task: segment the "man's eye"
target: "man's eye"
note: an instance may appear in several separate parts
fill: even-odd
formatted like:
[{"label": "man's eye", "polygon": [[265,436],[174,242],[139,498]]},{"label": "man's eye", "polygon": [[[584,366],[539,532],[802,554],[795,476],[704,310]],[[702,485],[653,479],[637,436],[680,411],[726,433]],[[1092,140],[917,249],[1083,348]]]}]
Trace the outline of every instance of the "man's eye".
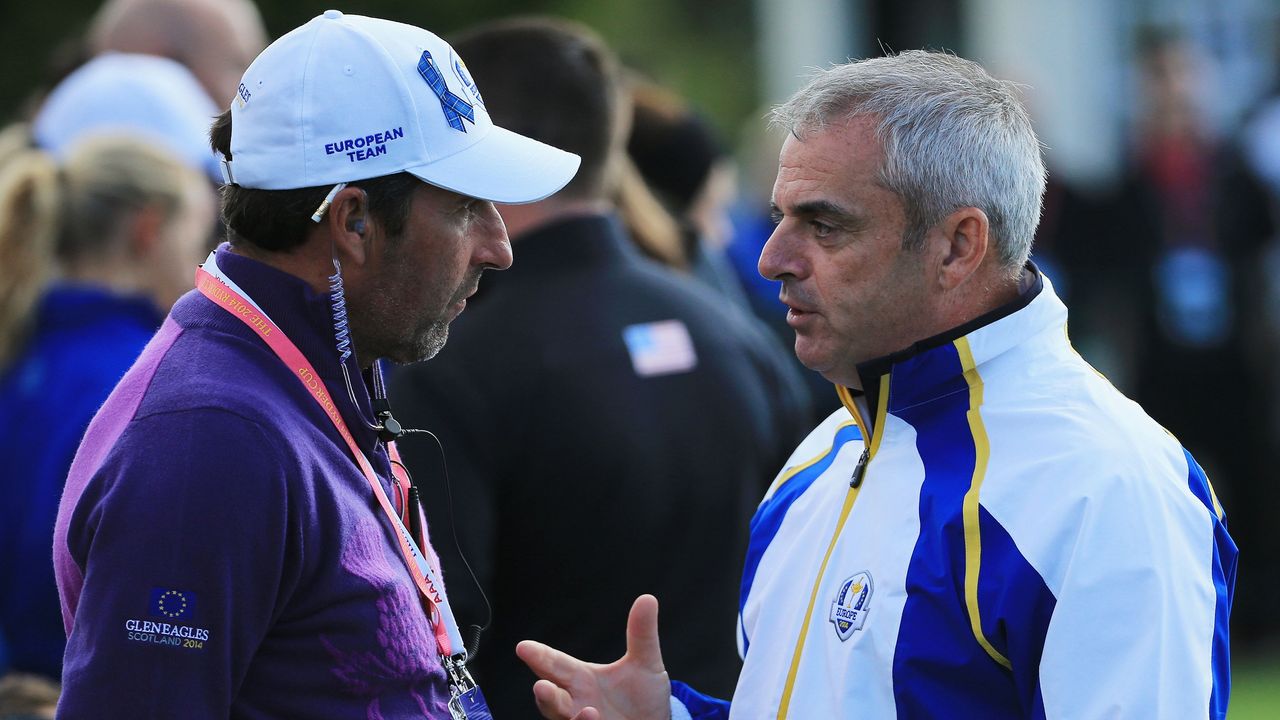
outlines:
[{"label": "man's eye", "polygon": [[829,236],[834,231],[833,227],[819,221],[814,220],[810,221],[810,225],[813,229],[814,235],[819,238],[824,238]]},{"label": "man's eye", "polygon": [[771,223],[776,226],[776,225],[780,224],[784,217],[783,213],[779,210],[774,210],[769,213],[769,218]]}]

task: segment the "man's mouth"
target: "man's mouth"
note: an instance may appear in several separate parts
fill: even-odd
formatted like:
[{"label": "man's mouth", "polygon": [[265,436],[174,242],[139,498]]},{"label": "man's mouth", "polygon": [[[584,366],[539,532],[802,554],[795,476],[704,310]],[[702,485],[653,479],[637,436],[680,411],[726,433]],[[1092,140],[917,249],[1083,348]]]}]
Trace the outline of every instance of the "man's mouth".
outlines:
[{"label": "man's mouth", "polygon": [[779,301],[788,308],[786,319],[788,326],[798,333],[802,332],[813,324],[814,320],[819,314],[820,307],[815,303],[811,303],[798,286],[784,283],[779,291]]},{"label": "man's mouth", "polygon": [[795,298],[786,296],[789,295],[784,291],[783,295],[779,298],[782,303],[788,307],[788,316],[793,316],[802,317],[816,313],[816,308],[806,303],[797,301]]},{"label": "man's mouth", "polygon": [[815,311],[805,306],[795,305],[787,302],[788,310],[786,317],[786,321],[789,326],[798,331],[802,329],[809,324],[809,319],[818,315]]}]

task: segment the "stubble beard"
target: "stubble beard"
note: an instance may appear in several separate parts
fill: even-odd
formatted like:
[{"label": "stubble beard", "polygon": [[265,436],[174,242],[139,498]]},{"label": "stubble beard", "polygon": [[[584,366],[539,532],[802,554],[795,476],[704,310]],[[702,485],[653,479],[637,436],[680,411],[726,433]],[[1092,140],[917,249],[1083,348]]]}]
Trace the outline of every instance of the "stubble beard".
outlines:
[{"label": "stubble beard", "polygon": [[362,315],[370,321],[362,328],[352,322],[352,337],[363,363],[366,347],[371,355],[370,359],[385,358],[397,364],[408,364],[433,358],[443,349],[448,338],[452,308],[476,290],[483,269],[474,269],[465,276],[453,293],[438,306],[432,308],[433,314],[409,328],[397,320],[422,316],[426,307],[408,304],[394,289],[403,283],[399,280],[388,280],[385,285],[369,293],[369,305]]},{"label": "stubble beard", "polygon": [[415,338],[409,359],[403,360],[392,358],[397,363],[409,363],[426,361],[436,356],[444,347],[448,339],[449,325],[448,321],[438,320],[429,325],[424,332],[418,334]]},{"label": "stubble beard", "polygon": [[[442,350],[448,338],[449,321],[443,317],[436,316],[412,329],[407,337],[396,334],[394,328],[384,325],[377,327],[368,339],[368,346],[381,357],[401,365],[424,361],[433,358]],[[386,308],[391,314],[383,317],[396,317],[398,313],[408,312],[407,308],[394,308]]]},{"label": "stubble beard", "polygon": [[[386,357],[398,364],[406,364],[428,360],[436,356],[444,347],[448,339],[451,309],[474,291],[478,283],[480,272],[465,280],[439,311],[439,313],[414,329],[410,337],[406,339],[396,338],[386,338],[388,351]],[[395,317],[395,313],[412,313],[416,308],[398,307],[391,307],[389,317]]]}]

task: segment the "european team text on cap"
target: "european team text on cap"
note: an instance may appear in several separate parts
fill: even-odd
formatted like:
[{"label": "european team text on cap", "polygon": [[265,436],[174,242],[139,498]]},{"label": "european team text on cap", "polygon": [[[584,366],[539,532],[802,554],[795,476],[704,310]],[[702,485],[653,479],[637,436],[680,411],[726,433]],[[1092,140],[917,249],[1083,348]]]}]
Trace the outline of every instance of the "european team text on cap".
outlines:
[{"label": "european team text on cap", "polygon": [[387,154],[387,142],[405,137],[402,126],[394,129],[358,137],[325,144],[325,151],[327,155],[342,153],[346,154],[350,162],[356,162]]}]

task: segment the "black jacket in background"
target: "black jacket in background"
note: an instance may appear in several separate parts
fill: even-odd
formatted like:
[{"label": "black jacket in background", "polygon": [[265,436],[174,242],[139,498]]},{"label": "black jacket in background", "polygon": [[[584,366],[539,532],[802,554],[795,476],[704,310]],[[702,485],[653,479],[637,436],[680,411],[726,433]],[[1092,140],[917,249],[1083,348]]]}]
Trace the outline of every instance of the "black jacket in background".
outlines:
[{"label": "black jacket in background", "polygon": [[[513,269],[486,277],[474,304],[452,325],[450,341],[436,359],[397,370],[390,395],[403,425],[435,431],[446,448],[459,541],[493,604],[494,619],[472,668],[498,718],[534,717],[533,676],[513,654],[517,641],[535,638],[588,661],[611,662],[623,654],[626,615],[635,596],[649,591],[659,597],[664,658],[671,676],[719,696],[731,695],[739,667],[735,643],[735,619],[748,522],[764,491],[807,428],[807,392],[784,352],[757,322],[703,286],[640,257],[610,217],[587,217],[561,221],[516,239]],[[622,333],[626,326],[677,319],[689,330],[698,362],[690,372],[638,377]],[[447,507],[427,507],[432,542],[441,556],[449,594],[461,626],[483,622],[484,613],[473,583],[457,556]],[[424,498],[446,499],[436,444],[414,435],[399,444]]]}]

